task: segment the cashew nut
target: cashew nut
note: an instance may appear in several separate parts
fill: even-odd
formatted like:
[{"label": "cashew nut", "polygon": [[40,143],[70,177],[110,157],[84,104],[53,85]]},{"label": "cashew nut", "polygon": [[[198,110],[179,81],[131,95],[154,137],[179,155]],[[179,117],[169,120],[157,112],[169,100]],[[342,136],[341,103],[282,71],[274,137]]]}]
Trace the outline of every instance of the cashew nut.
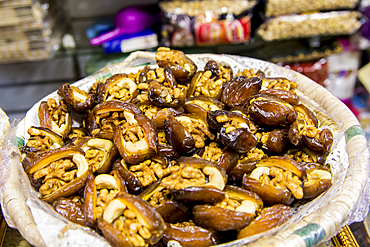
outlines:
[{"label": "cashew nut", "polygon": [[111,175],[105,174],[101,174],[95,177],[95,182],[97,189],[103,189],[101,188],[112,189],[119,189],[119,184],[118,186],[116,179]]},{"label": "cashew nut", "polygon": [[83,102],[85,102],[88,97],[87,96],[80,93],[74,90],[73,91],[73,97],[78,99],[78,101]]},{"label": "cashew nut", "polygon": [[75,163],[77,167],[77,171],[76,176],[79,177],[85,173],[86,171],[87,173],[88,167],[89,167],[87,162],[84,156],[85,155],[79,154],[75,154],[72,159],[74,163]]},{"label": "cashew nut", "polygon": [[96,148],[101,150],[104,151],[110,150],[114,145],[110,140],[103,139],[99,139],[96,138],[92,139],[87,142],[87,146]]},{"label": "cashew nut", "polygon": [[256,204],[253,201],[249,200],[244,200],[240,203],[242,204],[235,209],[237,211],[244,212],[252,214],[256,214],[255,213],[257,209],[257,208]]},{"label": "cashew nut", "polygon": [[221,173],[216,167],[207,166],[203,168],[203,173],[209,176],[209,182],[205,185],[208,186],[213,186],[221,190],[223,190],[225,186],[225,182],[224,178]]},{"label": "cashew nut", "polygon": [[137,89],[137,85],[132,79],[126,78],[124,78],[122,79],[115,85],[121,88],[125,86],[128,87],[130,94],[131,94]]},{"label": "cashew nut", "polygon": [[130,125],[132,124],[136,124],[137,122],[135,118],[135,115],[133,113],[126,111],[122,112],[124,113],[124,116],[127,121]]},{"label": "cashew nut", "polygon": [[145,153],[146,150],[149,150],[149,146],[145,138],[138,141],[134,143],[130,142],[128,142],[124,141],[124,146],[127,152],[132,153],[136,153],[140,152]]},{"label": "cashew nut", "polygon": [[326,179],[331,180],[332,177],[330,172],[328,171],[323,170],[319,169],[315,169],[315,170],[310,173],[309,173],[312,179],[315,180],[322,180]]},{"label": "cashew nut", "polygon": [[69,114],[70,113],[66,113],[65,120],[65,122],[59,127],[56,122],[52,121],[52,131],[53,131],[58,134],[62,135],[65,131],[67,129],[68,125],[66,122],[67,120],[68,122]]},{"label": "cashew nut", "polygon": [[250,177],[254,179],[259,180],[260,177],[265,174],[268,175],[270,175],[270,168],[266,167],[258,167],[252,171],[250,175]]},{"label": "cashew nut", "polygon": [[126,208],[126,204],[122,203],[120,199],[113,199],[108,205],[103,214],[103,219],[109,223],[111,223],[120,215],[121,215]]}]

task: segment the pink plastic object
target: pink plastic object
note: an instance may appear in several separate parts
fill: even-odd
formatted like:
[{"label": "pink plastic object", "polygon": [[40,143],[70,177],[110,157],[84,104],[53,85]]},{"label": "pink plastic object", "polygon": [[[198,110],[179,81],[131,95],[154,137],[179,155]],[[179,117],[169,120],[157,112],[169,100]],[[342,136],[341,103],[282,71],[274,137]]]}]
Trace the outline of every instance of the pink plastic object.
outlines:
[{"label": "pink plastic object", "polygon": [[100,45],[105,42],[113,39],[121,35],[126,34],[131,34],[136,33],[142,31],[154,24],[154,17],[150,13],[143,9],[139,7],[131,6],[133,7],[126,7],[119,11],[115,16],[114,21],[115,25],[115,29],[94,38],[90,40],[90,45]]}]

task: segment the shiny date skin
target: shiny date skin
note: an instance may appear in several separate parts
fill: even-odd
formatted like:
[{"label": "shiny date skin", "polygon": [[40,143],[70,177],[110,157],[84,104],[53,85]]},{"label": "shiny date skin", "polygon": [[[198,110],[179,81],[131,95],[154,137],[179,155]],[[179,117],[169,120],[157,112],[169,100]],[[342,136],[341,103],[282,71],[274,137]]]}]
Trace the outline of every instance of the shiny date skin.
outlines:
[{"label": "shiny date skin", "polygon": [[251,178],[246,174],[244,174],[242,184],[243,188],[250,191],[255,192],[267,205],[282,204],[289,205],[293,202],[294,198],[289,190],[263,183],[258,180]]},{"label": "shiny date skin", "polygon": [[246,76],[236,76],[229,82],[223,91],[221,99],[222,103],[223,103],[231,108],[239,106],[244,106],[249,100],[253,96],[257,94],[260,90],[262,85],[262,81],[260,78],[256,77],[247,78]]},{"label": "shiny date skin", "polygon": [[166,134],[166,138],[169,143],[174,147],[181,152],[186,153],[190,153],[194,151],[195,149],[195,141],[193,137],[189,131],[174,117],[173,116],[169,116],[165,121],[164,125],[164,129]]},{"label": "shiny date skin", "polygon": [[57,92],[60,97],[70,106],[76,111],[80,113],[84,112],[93,108],[97,103],[96,97],[95,93],[86,93],[86,95],[84,95],[80,92],[77,91],[76,88],[72,87],[69,83],[65,83],[59,88]]},{"label": "shiny date skin", "polygon": [[170,224],[166,223],[166,230],[163,239],[164,243],[168,243],[170,240],[174,240],[180,243],[184,247],[203,247],[212,246],[220,243],[220,237],[217,232],[212,230],[203,228],[199,226],[194,225],[178,224]]},{"label": "shiny date skin", "polygon": [[293,106],[286,102],[274,96],[268,95],[258,95],[251,100],[248,107],[248,112],[253,120],[262,125],[274,126],[277,127],[282,126],[287,126],[293,123],[297,119],[297,114]]},{"label": "shiny date skin", "polygon": [[278,226],[282,224],[291,218],[293,214],[293,210],[288,206],[282,204],[279,204],[263,209],[260,216],[259,216],[254,220],[247,226],[239,231],[237,238],[239,239],[251,236],[268,230]]},{"label": "shiny date skin", "polygon": [[268,89],[262,90],[258,93],[275,96],[287,102],[292,105],[297,105],[299,101],[299,98],[295,92],[294,94],[294,92],[281,89],[273,89],[272,88]]},{"label": "shiny date skin", "polygon": [[284,152],[286,148],[288,140],[287,136],[289,132],[285,129],[275,129],[267,134],[267,139],[264,141],[262,141],[262,148],[268,152],[276,154],[280,154]]}]

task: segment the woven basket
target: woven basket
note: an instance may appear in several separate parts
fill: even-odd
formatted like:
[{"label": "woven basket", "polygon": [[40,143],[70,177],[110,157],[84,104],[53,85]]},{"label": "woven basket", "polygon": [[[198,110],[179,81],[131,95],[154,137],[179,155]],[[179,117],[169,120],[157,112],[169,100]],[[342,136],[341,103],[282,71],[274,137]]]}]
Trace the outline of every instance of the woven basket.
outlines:
[{"label": "woven basket", "polygon": [[[260,69],[265,72],[267,77],[285,77],[293,81],[297,82],[300,99],[311,106],[317,112],[328,119],[328,123],[335,131],[335,143],[328,162],[332,166],[333,176],[333,185],[328,191],[311,202],[299,207],[293,218],[279,227],[258,235],[224,244],[220,246],[296,246],[303,247],[314,246],[335,236],[342,227],[353,222],[362,221],[368,213],[369,203],[369,149],[363,130],[357,119],[346,106],[323,87],[306,77],[294,71],[260,60],[238,56],[205,54],[199,55],[187,55],[202,69],[206,62],[211,59],[222,64],[230,65],[235,74],[241,70],[253,68],[255,71]],[[26,130],[32,125],[39,125],[37,117],[38,101],[28,112],[25,118],[17,126],[9,127],[5,142],[1,150],[2,182],[0,182],[1,204],[6,221],[10,226],[18,229],[21,233],[33,246],[59,246],[68,245],[109,246],[105,240],[96,234],[68,221],[53,211],[49,205],[37,199],[37,193],[32,189],[26,176],[20,164],[20,156],[14,143],[15,135],[19,138],[26,138]],[[82,89],[86,90],[95,82],[119,72],[135,72],[139,69],[138,65],[149,63],[155,66],[155,54],[148,52],[134,52],[124,61],[118,64],[108,65],[96,73],[73,84]],[[54,92],[41,100],[51,97],[58,98],[57,93]]]}]

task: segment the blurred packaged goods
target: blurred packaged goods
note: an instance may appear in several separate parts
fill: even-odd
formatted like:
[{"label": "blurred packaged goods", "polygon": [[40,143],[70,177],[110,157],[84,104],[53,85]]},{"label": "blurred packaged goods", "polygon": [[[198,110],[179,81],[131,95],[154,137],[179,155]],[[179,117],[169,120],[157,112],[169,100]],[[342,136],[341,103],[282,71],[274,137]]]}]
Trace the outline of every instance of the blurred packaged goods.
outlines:
[{"label": "blurred packaged goods", "polygon": [[163,16],[161,33],[163,45],[169,46],[180,47],[200,45],[235,44],[245,43],[250,39],[252,11],[258,1],[251,0],[207,0],[185,1],[176,1],[163,1],[159,3]]},{"label": "blurred packaged goods", "polygon": [[359,30],[361,26],[360,20],[362,16],[360,12],[356,11],[348,11],[343,11],[317,12],[312,13],[294,14],[276,17],[267,19],[258,29],[257,33],[263,40],[267,41],[300,38],[308,38],[314,36],[324,36],[347,35],[353,34]]},{"label": "blurred packaged goods", "polygon": [[283,64],[281,65],[285,67],[296,71],[299,72],[313,80],[323,86],[325,86],[325,82],[328,78],[329,72],[329,68],[327,58],[322,58],[322,59],[315,61],[304,62],[298,63],[287,64]]},{"label": "blurred packaged goods", "polygon": [[328,78],[325,82],[325,85],[328,90],[338,98],[343,101],[349,100],[354,96],[354,92],[356,83],[356,78],[360,67],[361,59],[361,52],[357,50],[346,50],[340,53],[331,55],[328,57],[329,69],[329,73]]},{"label": "blurred packaged goods", "polygon": [[290,14],[317,11],[339,10],[348,9],[355,9],[360,0],[332,0],[318,1],[296,0],[266,0],[265,13],[266,17],[273,17]]},{"label": "blurred packaged goods", "polygon": [[66,27],[65,15],[63,10],[63,2],[54,0],[39,0],[35,1],[29,0],[17,0],[13,1],[8,0],[0,2],[0,63],[5,63],[29,61],[44,60],[50,58],[59,47],[61,38]]}]

